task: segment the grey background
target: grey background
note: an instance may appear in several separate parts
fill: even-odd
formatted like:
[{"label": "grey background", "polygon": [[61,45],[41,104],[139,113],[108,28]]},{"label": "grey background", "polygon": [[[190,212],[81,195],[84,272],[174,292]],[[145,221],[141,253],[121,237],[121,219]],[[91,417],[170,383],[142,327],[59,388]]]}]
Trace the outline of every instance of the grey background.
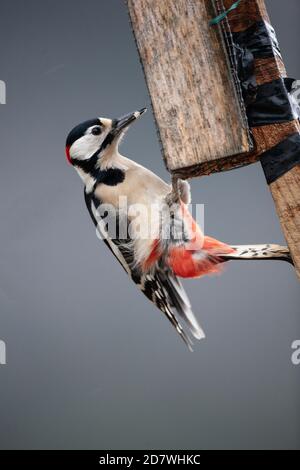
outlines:
[{"label": "grey background", "polygon": [[[193,354],[187,351],[165,318],[136,290],[105,246],[98,241],[84,204],[82,182],[65,160],[64,145],[66,134],[74,124],[98,115],[114,117],[150,103],[123,1],[118,0],[2,1],[0,19],[0,78],[7,82],[7,104],[0,107],[1,171],[1,231],[0,336],[7,344],[7,366],[0,366],[0,448],[109,448],[134,449],[253,448],[300,448],[300,368],[291,364],[291,343],[300,337],[299,286],[291,266],[283,263],[231,263],[223,276],[186,282],[187,290],[208,337],[197,345]],[[258,164],[237,171],[192,181],[193,201],[205,204],[206,232],[230,243],[284,242],[271,197]],[[300,77],[299,32],[300,4],[298,0],[267,1],[290,76]],[[122,151],[168,179],[160,153],[152,117],[150,112],[128,132]]]}]

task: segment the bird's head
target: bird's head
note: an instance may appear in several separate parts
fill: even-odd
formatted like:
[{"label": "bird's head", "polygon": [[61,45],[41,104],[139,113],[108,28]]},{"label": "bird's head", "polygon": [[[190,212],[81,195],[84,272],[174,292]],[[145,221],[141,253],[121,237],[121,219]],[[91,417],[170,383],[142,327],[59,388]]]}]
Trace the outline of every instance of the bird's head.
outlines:
[{"label": "bird's head", "polygon": [[88,120],[74,127],[69,134],[66,141],[66,155],[70,164],[80,166],[88,164],[93,159],[97,160],[103,156],[109,151],[116,149],[121,138],[130,125],[146,111],[146,107],[116,119],[98,118]]}]

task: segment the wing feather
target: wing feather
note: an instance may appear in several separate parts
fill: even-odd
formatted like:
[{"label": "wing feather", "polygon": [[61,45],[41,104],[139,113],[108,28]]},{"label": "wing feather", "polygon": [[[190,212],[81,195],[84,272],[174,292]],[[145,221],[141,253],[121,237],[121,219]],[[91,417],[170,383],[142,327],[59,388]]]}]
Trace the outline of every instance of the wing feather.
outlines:
[{"label": "wing feather", "polygon": [[185,320],[195,337],[199,339],[204,337],[204,333],[192,313],[190,303],[186,294],[179,280],[170,272],[165,272],[158,266],[153,272],[146,274],[141,273],[134,265],[134,257],[132,240],[129,238],[120,240],[116,238],[112,238],[108,237],[107,228],[98,211],[101,201],[92,193],[88,194],[85,192],[85,200],[88,210],[100,237],[105,243],[131,278],[147,298],[153,302],[167,317],[190,350],[192,350],[192,341],[183,329],[173,312],[174,310]]}]

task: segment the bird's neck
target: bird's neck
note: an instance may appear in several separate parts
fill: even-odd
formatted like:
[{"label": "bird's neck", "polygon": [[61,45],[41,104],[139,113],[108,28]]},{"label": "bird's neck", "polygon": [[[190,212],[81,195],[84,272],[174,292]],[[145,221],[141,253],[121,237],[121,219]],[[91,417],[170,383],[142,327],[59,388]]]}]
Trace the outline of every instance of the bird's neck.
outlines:
[{"label": "bird's neck", "polygon": [[122,182],[125,177],[125,173],[128,168],[126,164],[127,159],[115,151],[116,152],[106,152],[103,156],[80,161],[81,162],[76,163],[75,168],[85,185],[87,194],[94,190],[95,186],[102,183],[107,185],[114,186]]}]

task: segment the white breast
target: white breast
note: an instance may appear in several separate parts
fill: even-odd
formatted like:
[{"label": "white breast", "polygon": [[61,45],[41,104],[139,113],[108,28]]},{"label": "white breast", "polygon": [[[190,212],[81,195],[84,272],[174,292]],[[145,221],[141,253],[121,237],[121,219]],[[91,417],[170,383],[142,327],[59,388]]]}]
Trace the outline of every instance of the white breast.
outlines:
[{"label": "white breast", "polygon": [[102,203],[112,205],[117,211],[126,212],[128,217],[130,236],[134,241],[134,245],[135,257],[137,261],[142,263],[149,255],[151,251],[153,240],[159,237],[161,207],[164,202],[165,197],[170,191],[170,186],[149,170],[123,157],[119,161],[123,170],[126,166],[124,181],[116,186],[110,186],[103,184],[99,184],[95,189],[95,193]]}]

